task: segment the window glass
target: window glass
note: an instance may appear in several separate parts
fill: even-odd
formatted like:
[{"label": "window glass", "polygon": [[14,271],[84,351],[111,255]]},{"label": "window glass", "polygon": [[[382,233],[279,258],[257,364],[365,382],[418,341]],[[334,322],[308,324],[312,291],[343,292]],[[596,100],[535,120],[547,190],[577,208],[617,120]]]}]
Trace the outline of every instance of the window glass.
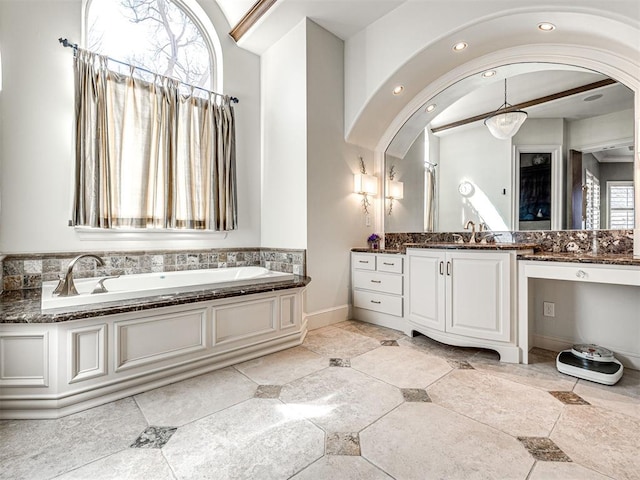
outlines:
[{"label": "window glass", "polygon": [[169,0],[91,0],[87,14],[87,27],[86,46],[89,50],[103,54],[124,62],[167,76],[175,78],[185,83],[213,90],[212,54],[205,37],[198,26],[184,8]]}]

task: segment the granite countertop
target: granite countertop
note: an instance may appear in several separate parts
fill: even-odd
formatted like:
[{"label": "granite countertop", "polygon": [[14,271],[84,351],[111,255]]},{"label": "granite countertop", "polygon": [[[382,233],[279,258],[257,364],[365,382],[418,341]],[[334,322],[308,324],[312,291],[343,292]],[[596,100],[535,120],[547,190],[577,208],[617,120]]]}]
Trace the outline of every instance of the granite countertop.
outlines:
[{"label": "granite countertop", "polygon": [[41,312],[41,289],[34,289],[11,291],[0,294],[0,323],[55,323],[113,314],[147,310],[155,308],[215,300],[252,294],[272,292],[286,289],[304,287],[311,281],[310,277],[296,275],[290,280],[252,285],[233,286],[215,289],[208,289],[127,300],[123,300],[50,310],[46,312]]},{"label": "granite countertop", "polygon": [[351,250],[352,252],[361,253],[365,253],[388,254],[402,254],[405,253],[401,251],[396,249],[380,249],[358,248],[352,248]]},{"label": "granite countertop", "polygon": [[514,250],[518,251],[525,250],[533,251],[538,245],[533,243],[484,243],[455,243],[449,242],[445,243],[435,242],[426,242],[424,243],[406,243],[403,245],[407,248],[427,248],[450,249],[454,249],[463,250],[467,249],[480,250]]},{"label": "granite countertop", "polygon": [[620,265],[640,266],[640,257],[634,258],[632,254],[618,254],[604,253],[600,254],[590,253],[564,253],[548,252],[536,252],[529,254],[524,254],[518,257],[521,260],[528,260],[554,262],[563,262],[578,263],[597,264]]}]

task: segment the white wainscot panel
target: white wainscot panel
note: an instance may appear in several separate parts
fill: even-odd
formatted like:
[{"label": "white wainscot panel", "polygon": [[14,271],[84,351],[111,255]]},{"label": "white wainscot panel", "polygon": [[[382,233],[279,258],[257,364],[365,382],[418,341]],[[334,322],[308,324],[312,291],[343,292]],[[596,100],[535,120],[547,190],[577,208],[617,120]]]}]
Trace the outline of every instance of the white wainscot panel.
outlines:
[{"label": "white wainscot panel", "polygon": [[119,371],[169,359],[175,357],[188,354],[205,349],[206,327],[206,316],[207,308],[129,320],[114,322],[115,338],[115,352],[116,366],[115,371]]},{"label": "white wainscot panel", "polygon": [[214,336],[213,341],[215,345],[219,345],[253,337],[276,331],[277,325],[277,298],[272,297],[264,299],[240,304],[233,304],[214,307],[213,312]]},{"label": "white wainscot panel", "polygon": [[68,331],[69,359],[69,384],[105,375],[107,374],[106,361],[106,338],[107,324],[98,325],[85,327],[74,329]]},{"label": "white wainscot panel", "polygon": [[47,332],[29,334],[9,333],[3,333],[0,337],[0,387],[47,387],[49,378],[49,358],[48,354],[49,340]]}]

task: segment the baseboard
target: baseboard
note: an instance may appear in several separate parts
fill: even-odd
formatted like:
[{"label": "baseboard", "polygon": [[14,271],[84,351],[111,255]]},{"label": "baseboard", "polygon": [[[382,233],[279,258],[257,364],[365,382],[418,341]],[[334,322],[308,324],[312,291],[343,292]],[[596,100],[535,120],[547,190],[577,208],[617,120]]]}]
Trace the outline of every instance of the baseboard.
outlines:
[{"label": "baseboard", "polygon": [[[534,334],[533,337],[533,346],[557,352],[570,348],[576,341]],[[615,356],[626,368],[630,368],[636,370],[640,370],[640,354],[636,353],[627,352],[611,348],[614,352]],[[603,345],[606,349],[610,347]]]},{"label": "baseboard", "polygon": [[349,319],[349,305],[342,305],[334,307],[304,314],[304,318],[308,321],[308,330],[313,330],[341,322]]}]

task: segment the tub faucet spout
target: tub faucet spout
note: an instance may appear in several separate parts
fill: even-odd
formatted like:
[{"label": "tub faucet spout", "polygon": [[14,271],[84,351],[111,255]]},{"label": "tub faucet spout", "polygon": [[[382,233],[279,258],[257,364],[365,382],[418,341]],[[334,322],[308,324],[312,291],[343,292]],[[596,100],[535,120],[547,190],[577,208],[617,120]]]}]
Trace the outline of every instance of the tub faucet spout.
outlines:
[{"label": "tub faucet spout", "polygon": [[92,254],[81,254],[71,260],[67,268],[67,272],[63,277],[61,274],[59,282],[52,294],[63,297],[68,296],[73,296],[78,295],[78,293],[74,283],[72,271],[76,263],[82,258],[86,257],[95,259],[99,267],[105,265],[102,259],[96,255]]}]

